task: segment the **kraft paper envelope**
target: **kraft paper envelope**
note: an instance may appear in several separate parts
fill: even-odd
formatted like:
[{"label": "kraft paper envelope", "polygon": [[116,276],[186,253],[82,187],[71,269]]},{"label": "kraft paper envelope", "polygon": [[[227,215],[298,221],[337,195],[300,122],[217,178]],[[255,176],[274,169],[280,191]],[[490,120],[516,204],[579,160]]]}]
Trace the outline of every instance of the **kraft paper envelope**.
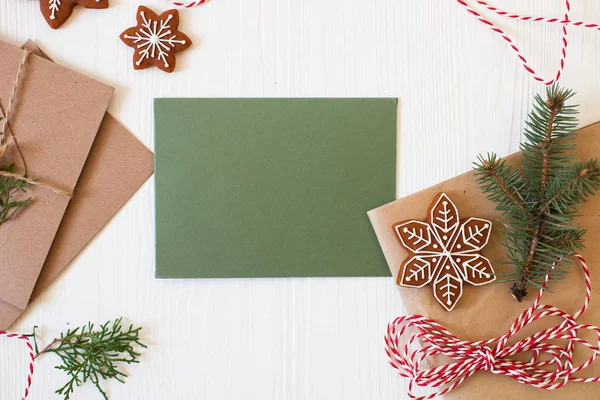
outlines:
[{"label": "kraft paper envelope", "polygon": [[155,99],[157,276],[168,278],[332,276],[385,276],[390,275],[364,212],[375,205],[394,199],[397,99],[156,99]]},{"label": "kraft paper envelope", "polygon": [[[10,126],[27,166],[28,176],[59,189],[72,192],[76,184],[114,90],[106,85],[32,54],[23,73]],[[0,299],[2,307],[0,329],[6,327],[26,307],[70,199],[45,188],[31,186],[28,191],[33,200],[29,206],[23,209],[12,219],[0,225],[0,241],[2,248],[0,259]],[[25,51],[0,41],[0,101],[5,111],[12,91]]]},{"label": "kraft paper envelope", "polygon": [[[478,217],[492,220],[495,225],[491,240],[482,253],[492,260],[497,273],[508,272],[512,266],[500,264],[498,260],[506,260],[502,246],[497,242],[502,239],[498,233],[499,214],[495,209],[495,204],[487,200],[478,187],[472,171],[418,193],[372,210],[368,214],[394,279],[390,284],[394,284],[401,265],[408,254],[399,244],[392,230],[393,223],[411,219],[425,220],[430,202],[437,193],[445,191],[457,205],[461,218]],[[430,285],[420,289],[397,287],[408,313],[429,316],[463,340],[484,340],[505,334],[517,316],[531,305],[538,291],[531,289],[527,298],[520,304],[510,296],[508,282],[476,287],[465,284],[463,296],[453,311],[447,312],[434,299]],[[479,372],[443,398],[450,399],[473,400],[542,399],[546,400],[579,399],[600,399],[600,386],[596,384],[569,383],[561,389],[548,391],[520,384],[509,378],[495,375],[489,372]],[[593,292],[590,305],[585,314],[578,319],[579,323],[600,325],[600,245],[600,193],[580,208],[579,224],[588,230],[586,237],[586,248],[583,254],[590,266]],[[574,264],[566,279],[553,283],[551,287],[554,293],[546,292],[541,303],[554,305],[570,313],[578,311],[583,303],[585,290],[583,276],[578,264]],[[578,133],[576,155],[582,159],[600,157],[600,122],[581,129]],[[529,334],[554,325],[563,320],[550,319],[529,327]],[[595,363],[576,376],[596,376],[600,374],[600,361]],[[521,160],[518,153],[507,158],[514,166]],[[576,352],[576,362],[583,356],[589,357],[589,353],[583,354]],[[433,366],[440,360],[431,360]]]},{"label": "kraft paper envelope", "polygon": [[[71,200],[63,219],[32,295],[32,299],[36,298],[67,266],[137,191],[140,187],[154,173],[154,154],[118,121],[110,113],[106,113],[75,189],[76,196]],[[49,59],[34,42],[29,41],[23,46]]]},{"label": "kraft paper envelope", "polygon": [[[36,297],[55,279],[148,178],[153,172],[153,154],[134,137],[126,128],[110,115],[106,113],[75,189],[75,194],[65,213],[32,295],[32,299]],[[5,329],[24,311],[0,302],[0,329]],[[33,42],[29,41],[23,46],[40,55],[48,58]]]}]

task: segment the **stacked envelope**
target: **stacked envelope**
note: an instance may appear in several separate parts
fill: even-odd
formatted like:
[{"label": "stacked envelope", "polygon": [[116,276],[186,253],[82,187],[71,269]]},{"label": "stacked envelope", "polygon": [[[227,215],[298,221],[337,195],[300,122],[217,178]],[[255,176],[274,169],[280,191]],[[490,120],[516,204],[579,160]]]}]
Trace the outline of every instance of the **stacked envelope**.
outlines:
[{"label": "stacked envelope", "polygon": [[152,153],[106,111],[113,93],[113,88],[50,61],[33,42],[27,42],[22,49],[0,41],[0,104],[2,110],[6,110],[26,48],[32,51],[22,72],[10,121],[11,133],[21,153],[14,148],[2,157],[1,166],[14,163],[23,171],[26,165],[28,176],[62,191],[74,193],[72,197],[38,186],[28,188],[28,196],[32,197],[32,203],[18,212],[15,217],[0,225],[0,330],[5,330],[23,313],[29,302],[49,286],[52,282],[153,173],[154,158]]}]

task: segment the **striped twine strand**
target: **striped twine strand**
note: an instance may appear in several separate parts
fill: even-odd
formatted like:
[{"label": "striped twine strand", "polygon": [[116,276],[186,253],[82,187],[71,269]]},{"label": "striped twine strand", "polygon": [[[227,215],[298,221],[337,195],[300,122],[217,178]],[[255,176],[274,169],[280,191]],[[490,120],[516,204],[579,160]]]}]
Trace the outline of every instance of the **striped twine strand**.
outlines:
[{"label": "striped twine strand", "polygon": [[[426,400],[443,395],[453,390],[474,374],[483,370],[509,377],[521,383],[548,390],[557,389],[569,382],[591,383],[600,381],[600,376],[585,378],[573,377],[577,373],[588,367],[600,354],[600,328],[592,325],[579,324],[575,321],[587,310],[591,295],[591,286],[589,269],[583,256],[575,255],[581,266],[585,279],[585,300],[580,310],[571,315],[553,306],[541,304],[541,298],[556,264],[552,266],[533,304],[515,320],[507,333],[502,336],[483,341],[462,341],[443,327],[429,318],[417,315],[411,315],[397,318],[389,324],[384,339],[387,353],[391,365],[402,377],[410,379],[408,387],[408,395],[411,399]],[[558,317],[563,319],[561,323],[527,337],[513,344],[507,344],[522,328],[545,317]],[[591,355],[588,360],[575,367],[573,360],[573,354],[576,344],[591,349]],[[455,362],[432,368],[425,368],[423,365],[427,357],[441,355],[452,358]],[[424,396],[416,396],[412,391],[417,387],[444,388],[438,392]],[[597,338],[597,343],[591,343],[577,336],[579,330],[593,331]],[[529,362],[520,361],[510,358],[524,352],[532,353]],[[567,340],[564,346],[556,344],[556,340]],[[406,333],[410,328],[417,331],[410,336]],[[401,343],[401,339],[406,339],[405,343]],[[542,361],[539,356],[546,356]],[[423,345],[418,348],[419,341]]]},{"label": "striped twine strand", "polygon": [[172,1],[172,4],[177,7],[184,8],[191,8],[202,4],[206,2],[208,0],[197,0],[189,2],[183,2],[175,0],[176,1]]},{"label": "striped twine strand", "polygon": [[[552,79],[545,79],[537,73],[527,60],[512,38],[503,30],[495,25],[492,21],[484,17],[469,4],[469,0],[455,0],[478,20],[504,39],[515,53],[524,68],[536,81],[541,82],[546,85],[550,85],[558,81],[564,68],[567,54],[566,52],[568,44],[567,37],[567,26],[574,26],[592,29],[596,30],[600,30],[600,24],[594,23],[588,23],[581,21],[570,21],[569,16],[571,8],[569,0],[565,0],[565,13],[563,18],[547,17],[538,17],[518,14],[505,11],[491,5],[487,2],[482,0],[475,0],[475,3],[492,12],[500,16],[513,20],[529,22],[557,23],[562,25],[561,52],[561,56],[556,73]],[[208,0],[197,0],[184,2],[179,0],[170,0],[174,6],[182,8],[191,8],[205,3]]]},{"label": "striped twine strand", "polygon": [[600,24],[594,23],[588,23],[581,21],[571,21],[569,18],[571,7],[569,0],[565,0],[565,13],[563,19],[557,18],[537,17],[512,13],[502,10],[490,5],[486,1],[480,0],[475,0],[477,4],[498,15],[513,20],[522,21],[550,23],[562,24],[561,53],[561,57],[557,71],[553,79],[546,80],[536,73],[510,36],[492,22],[484,17],[471,6],[467,0],[458,0],[456,1],[478,20],[504,39],[515,53],[520,61],[524,69],[531,74],[536,81],[542,82],[546,85],[550,85],[557,81],[560,77],[565,65],[567,44],[567,26],[574,26],[592,29],[596,30],[600,30]]},{"label": "striped twine strand", "polygon": [[0,332],[0,337],[5,337],[9,339],[16,339],[22,341],[26,344],[29,355],[29,360],[28,373],[26,385],[24,393],[22,400],[25,400],[29,396],[32,382],[32,378],[34,370],[34,364],[35,356],[33,347],[28,337],[12,333],[4,332]]},{"label": "striped twine strand", "polygon": [[567,23],[563,23],[569,21],[570,4],[569,0],[565,0],[566,11],[563,20],[551,18],[522,16],[517,14],[512,14],[489,5],[488,3],[482,0],[476,0],[476,3],[497,14],[515,20],[521,20],[523,21],[536,20],[536,22],[563,22],[562,32],[562,38],[561,59],[556,73],[554,78],[547,80],[536,73],[510,36],[491,21],[487,19],[469,5],[468,0],[456,0],[462,6],[472,15],[483,24],[488,26],[492,31],[501,36],[515,53],[520,61],[524,69],[531,74],[536,81],[542,82],[546,85],[551,85],[559,79],[564,68],[566,56],[566,49],[568,44],[567,39]]},{"label": "striped twine strand", "polygon": [[[562,24],[564,25],[581,26],[585,28],[592,28],[600,31],[600,24],[592,23],[588,23],[581,21],[571,21],[566,17],[562,19],[553,17],[552,18],[544,17],[522,16],[518,14],[512,14],[492,6],[485,2],[481,0],[477,0],[477,3],[483,6],[487,9],[494,12],[499,15],[514,20],[535,22],[556,23]],[[568,1],[566,3],[567,12],[571,11],[570,10],[570,5]]]}]

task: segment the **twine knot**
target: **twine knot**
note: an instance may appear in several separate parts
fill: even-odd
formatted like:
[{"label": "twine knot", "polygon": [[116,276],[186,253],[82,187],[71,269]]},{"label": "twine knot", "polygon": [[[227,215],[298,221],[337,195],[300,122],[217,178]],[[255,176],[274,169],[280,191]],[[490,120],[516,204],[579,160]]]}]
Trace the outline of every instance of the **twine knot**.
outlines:
[{"label": "twine knot", "polygon": [[[587,368],[600,354],[600,327],[576,323],[577,318],[583,314],[587,308],[591,297],[591,284],[589,271],[585,260],[579,255],[575,255],[581,266],[585,279],[586,295],[581,309],[572,315],[553,306],[539,304],[556,263],[551,267],[533,304],[515,320],[506,334],[491,339],[480,341],[463,341],[436,322],[423,316],[411,315],[397,318],[389,324],[385,338],[386,351],[392,367],[396,369],[400,376],[410,379],[408,394],[410,398],[418,400],[432,399],[450,392],[474,374],[483,370],[509,377],[521,383],[544,389],[557,389],[570,382],[580,382],[585,383],[600,382],[600,376],[585,378],[578,378],[573,375]],[[561,323],[533,334],[512,344],[508,343],[523,327],[545,317],[557,317],[562,319]],[[573,356],[576,344],[592,351],[587,361],[574,365]],[[423,365],[427,359],[439,355],[450,358],[455,361],[428,369]],[[439,392],[419,397],[412,393],[415,386],[424,387],[443,388]],[[578,331],[593,331],[595,339],[592,343],[578,336]],[[523,361],[513,356],[527,354],[530,361]],[[413,329],[417,332],[409,336],[408,329]]]},{"label": "twine knot", "polygon": [[493,351],[489,347],[485,346],[483,346],[477,350],[477,353],[480,357],[480,359],[483,365],[483,369],[493,372],[494,368],[495,370],[496,360]]}]

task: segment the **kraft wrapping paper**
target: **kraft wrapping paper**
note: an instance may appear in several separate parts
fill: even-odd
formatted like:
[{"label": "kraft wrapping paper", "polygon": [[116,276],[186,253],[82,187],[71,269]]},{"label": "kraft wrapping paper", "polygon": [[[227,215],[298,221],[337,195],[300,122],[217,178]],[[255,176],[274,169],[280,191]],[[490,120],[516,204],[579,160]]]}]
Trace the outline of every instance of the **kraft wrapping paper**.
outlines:
[{"label": "kraft wrapping paper", "polygon": [[[494,227],[490,241],[482,253],[490,259],[498,273],[508,272],[513,267],[497,262],[506,259],[503,248],[498,242],[501,238],[498,232],[500,214],[495,209],[495,204],[487,200],[478,187],[473,172],[469,172],[417,193],[372,210],[368,214],[394,279],[390,281],[390,285],[395,283],[401,264],[408,254],[399,244],[392,230],[392,224],[409,219],[426,219],[429,203],[438,192],[446,192],[457,206],[462,218],[479,217],[493,221]],[[423,315],[433,319],[463,340],[482,340],[505,334],[517,316],[531,305],[537,293],[533,288],[523,302],[519,303],[510,296],[510,283],[493,283],[485,286],[475,287],[465,283],[463,296],[453,311],[447,312],[435,301],[430,285],[420,289],[398,287],[399,294],[402,298],[408,313]],[[523,385],[507,377],[499,376],[485,371],[478,373],[443,398],[448,399],[475,400],[542,399],[546,400],[579,399],[600,399],[600,385],[594,384],[570,383],[558,390],[548,391]],[[600,325],[600,274],[598,267],[600,260],[600,193],[580,208],[579,224],[588,230],[586,237],[586,250],[582,253],[590,267],[593,289],[590,307],[577,322]],[[580,309],[584,299],[584,279],[578,265],[574,265],[566,279],[553,283],[551,287],[554,293],[546,292],[541,303],[554,305],[572,314]],[[582,159],[597,158],[600,154],[600,122],[579,130],[576,141],[577,147],[575,155]],[[556,324],[560,319],[546,319],[523,331],[519,338]],[[600,374],[600,362],[596,362],[577,376],[595,376]],[[520,162],[521,155],[517,153],[506,158],[513,166]],[[575,352],[576,361],[589,354]],[[437,365],[441,360],[433,359],[430,364]]]},{"label": "kraft wrapping paper", "polygon": [[[74,190],[74,195],[56,224],[57,230],[46,257],[41,262],[36,258],[24,266],[27,273],[24,277],[17,274],[10,282],[0,281],[0,299],[6,293],[13,291],[20,291],[23,299],[28,298],[30,302],[41,294],[85,247],[148,178],[152,175],[154,168],[154,155],[120,123],[105,111],[111,95],[106,95],[106,104],[101,104],[100,110],[96,112],[99,126],[86,128],[85,132],[94,130],[98,133],[91,134],[93,142]],[[16,304],[0,300],[0,330],[7,329],[25,310],[26,300]],[[73,93],[62,92],[61,96],[70,98],[74,105],[67,117],[76,118],[77,113],[87,113],[86,109],[79,110],[79,104]],[[23,47],[44,58],[49,59],[34,42],[28,41]],[[99,95],[98,90],[106,91],[111,94],[112,90],[104,85],[97,84],[99,88],[87,95],[94,97]],[[77,135],[79,131],[75,127],[60,132],[64,135]],[[14,235],[6,238],[7,247],[14,245]],[[63,68],[51,63],[57,71],[63,71]],[[15,128],[15,135],[21,144],[19,133]],[[14,227],[20,222],[17,217],[14,221]],[[34,197],[34,202],[40,201],[40,197]],[[10,232],[1,227],[0,232]],[[0,68],[6,61],[2,60],[0,64]],[[45,221],[41,223],[45,226],[49,223]],[[3,105],[6,97],[2,96]],[[17,54],[18,49],[12,51]],[[19,279],[26,279],[23,283]],[[83,77],[85,81],[90,79]],[[29,161],[27,153],[25,157]]]}]

